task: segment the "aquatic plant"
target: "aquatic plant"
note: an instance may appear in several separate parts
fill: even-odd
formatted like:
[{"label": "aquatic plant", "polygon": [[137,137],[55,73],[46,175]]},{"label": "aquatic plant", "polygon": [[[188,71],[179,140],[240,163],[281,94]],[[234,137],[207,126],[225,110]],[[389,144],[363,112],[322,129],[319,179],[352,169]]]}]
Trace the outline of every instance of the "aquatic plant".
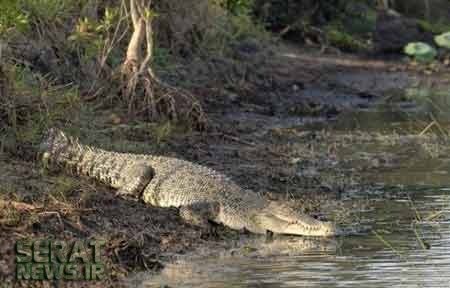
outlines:
[{"label": "aquatic plant", "polygon": [[440,35],[436,36],[435,37],[434,39],[436,43],[439,47],[441,47],[445,48],[450,49],[450,32],[447,32]]},{"label": "aquatic plant", "polygon": [[414,58],[416,61],[426,63],[433,61],[437,54],[437,53],[436,49],[429,45],[429,44],[421,42],[412,42],[405,46],[404,51],[404,53]]}]

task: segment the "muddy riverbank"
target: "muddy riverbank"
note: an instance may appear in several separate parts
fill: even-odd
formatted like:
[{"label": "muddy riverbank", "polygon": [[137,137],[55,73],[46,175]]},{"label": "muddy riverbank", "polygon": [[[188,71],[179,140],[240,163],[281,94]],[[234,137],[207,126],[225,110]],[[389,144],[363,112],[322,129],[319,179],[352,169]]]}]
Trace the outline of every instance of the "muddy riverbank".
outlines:
[{"label": "muddy riverbank", "polygon": [[[123,111],[81,106],[71,121],[59,121],[68,125],[68,131],[80,136],[83,142],[111,150],[138,153],[154,153],[178,157],[210,167],[229,175],[239,184],[274,199],[284,199],[317,218],[333,220],[348,228],[349,233],[365,233],[367,227],[362,227],[341,203],[352,192],[380,196],[381,187],[403,185],[412,178],[409,173],[405,181],[395,177],[390,183],[376,177],[399,166],[408,169],[448,154],[448,142],[439,127],[446,127],[444,122],[424,130],[430,123],[427,110],[423,113],[420,102],[401,93],[392,99],[393,92],[417,86],[440,90],[445,89],[448,79],[446,70],[430,75],[426,75],[401,63],[376,62],[344,56],[331,56],[323,57],[290,48],[281,49],[254,56],[246,62],[245,73],[250,74],[244,82],[234,79],[223,80],[226,64],[216,63],[216,74],[193,91],[203,99],[211,123],[207,131],[196,132],[176,124],[153,124],[125,121]],[[107,240],[104,257],[108,267],[107,279],[100,283],[83,282],[82,286],[117,287],[116,282],[127,278],[131,272],[158,271],[178,255],[200,251],[228,251],[232,241],[244,236],[225,228],[219,229],[218,235],[213,236],[198,228],[184,223],[177,215],[177,209],[162,209],[114,197],[108,188],[89,181],[44,171],[32,154],[23,160],[23,147],[10,153],[8,139],[2,139],[0,159],[1,205],[0,239],[4,244],[0,250],[0,275],[9,286],[29,284],[14,282],[14,243],[19,239],[27,238],[88,239],[100,237]],[[192,73],[200,83],[205,73],[193,67],[189,73],[180,72],[180,80]],[[446,174],[441,177],[430,177],[441,184],[448,184]],[[430,184],[428,180],[416,177],[417,183]],[[373,124],[376,129],[366,129],[362,123]],[[390,189],[383,197],[396,197]],[[49,283],[32,283],[46,288]],[[63,283],[79,287],[79,283]],[[362,200],[361,205],[371,205]],[[396,111],[385,109],[398,107]],[[420,169],[417,175],[424,175]]]}]

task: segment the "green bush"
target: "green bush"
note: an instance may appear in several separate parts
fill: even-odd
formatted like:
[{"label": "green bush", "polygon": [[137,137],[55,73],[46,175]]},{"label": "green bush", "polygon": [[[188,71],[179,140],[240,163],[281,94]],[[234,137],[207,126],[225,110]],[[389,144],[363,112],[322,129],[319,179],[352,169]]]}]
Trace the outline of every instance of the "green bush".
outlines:
[{"label": "green bush", "polygon": [[0,34],[3,35],[8,31],[12,29],[16,29],[20,32],[24,32],[28,29],[29,25],[29,19],[28,15],[22,12],[20,8],[19,4],[17,0],[0,0]]},{"label": "green bush", "polygon": [[47,22],[56,21],[68,18],[73,10],[79,6],[82,1],[80,0],[76,1],[72,0],[18,0],[19,5],[21,10],[23,11],[33,19]]},{"label": "green bush", "polygon": [[436,36],[435,37],[435,41],[438,46],[441,47],[448,49],[450,49],[450,32],[447,32],[440,35]]},{"label": "green bush", "polygon": [[367,48],[365,44],[360,40],[356,39],[352,34],[345,32],[342,27],[337,27],[334,25],[330,25],[325,29],[326,33],[326,37],[330,45],[346,51],[354,52],[361,51]]},{"label": "green bush", "polygon": [[78,7],[82,0],[77,1],[67,0],[0,0],[0,33],[4,34],[9,31],[16,30],[23,33],[27,32],[31,24],[37,24],[42,22],[51,23],[61,23],[61,21],[70,17],[74,9]]},{"label": "green bush", "polygon": [[237,15],[240,14],[247,14],[251,12],[253,8],[254,3],[253,0],[216,0],[215,3],[218,4],[233,14]]},{"label": "green bush", "polygon": [[450,24],[442,23],[434,23],[424,20],[419,19],[418,22],[421,28],[425,31],[430,32],[434,34],[441,34],[450,30]]},{"label": "green bush", "polygon": [[236,15],[229,15],[216,18],[210,29],[206,30],[198,44],[198,47],[202,50],[206,50],[210,52],[222,54],[228,52],[232,45],[245,39],[255,38],[263,43],[269,41],[270,37],[262,25],[255,23],[249,15],[243,14]]},{"label": "green bush", "polygon": [[420,42],[414,42],[410,43],[404,47],[404,53],[412,57],[417,61],[423,63],[428,63],[432,61],[433,61],[437,54],[437,53],[436,49],[435,49],[426,43]]}]

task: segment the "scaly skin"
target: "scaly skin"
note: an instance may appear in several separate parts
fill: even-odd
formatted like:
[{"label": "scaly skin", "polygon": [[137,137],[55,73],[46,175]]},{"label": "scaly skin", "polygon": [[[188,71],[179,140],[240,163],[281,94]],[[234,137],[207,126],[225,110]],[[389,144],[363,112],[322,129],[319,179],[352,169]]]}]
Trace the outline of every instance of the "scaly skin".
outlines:
[{"label": "scaly skin", "polygon": [[169,157],[108,152],[103,150],[82,145],[75,139],[65,136],[63,132],[55,129],[51,129],[41,145],[42,160],[51,167],[61,168],[69,171],[76,175],[92,177],[116,189],[122,194],[130,195],[141,199],[145,202],[155,206],[166,207],[179,207],[181,216],[187,221],[197,225],[205,226],[210,221],[223,224],[233,229],[239,230],[244,229],[254,233],[265,233],[269,231],[276,233],[311,236],[330,236],[335,235],[336,231],[334,224],[327,222],[322,222],[295,210],[280,202],[270,201],[251,191],[242,189],[227,177],[209,168],[186,161]]}]

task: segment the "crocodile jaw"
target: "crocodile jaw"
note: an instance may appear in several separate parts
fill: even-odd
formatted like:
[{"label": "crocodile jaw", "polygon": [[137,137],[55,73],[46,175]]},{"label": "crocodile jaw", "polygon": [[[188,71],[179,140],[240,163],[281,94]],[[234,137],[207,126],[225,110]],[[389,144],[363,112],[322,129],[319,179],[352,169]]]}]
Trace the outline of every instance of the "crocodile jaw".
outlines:
[{"label": "crocodile jaw", "polygon": [[336,235],[336,227],[334,223],[328,222],[322,222],[316,221],[320,223],[313,225],[305,225],[301,223],[289,223],[284,227],[284,231],[282,234],[302,235],[305,236],[319,236],[323,237],[334,236]]}]

